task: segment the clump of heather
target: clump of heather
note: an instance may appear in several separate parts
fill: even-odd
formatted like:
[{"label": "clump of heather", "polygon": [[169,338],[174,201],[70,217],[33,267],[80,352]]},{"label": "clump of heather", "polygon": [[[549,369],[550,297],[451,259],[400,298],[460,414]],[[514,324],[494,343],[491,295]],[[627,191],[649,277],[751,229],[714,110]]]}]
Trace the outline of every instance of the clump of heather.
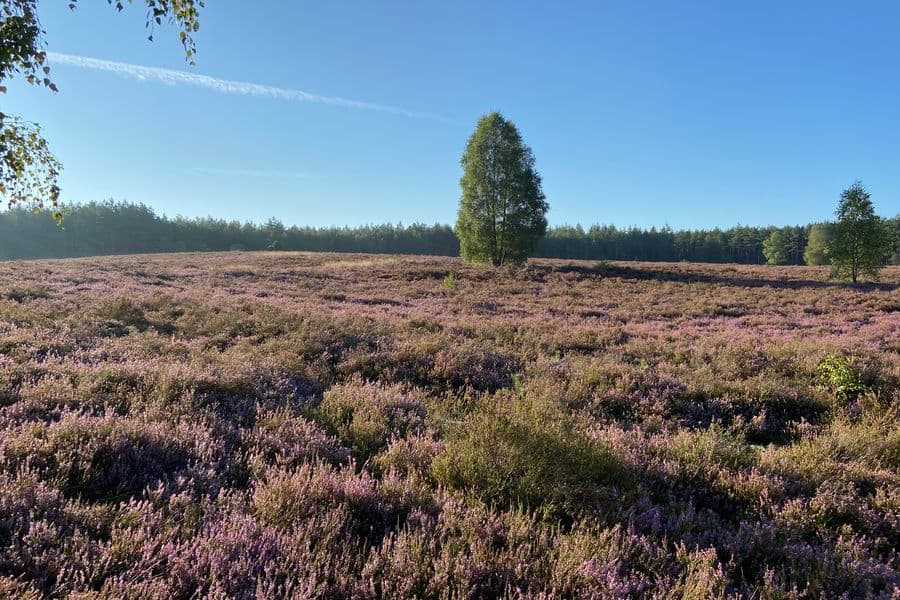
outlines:
[{"label": "clump of heather", "polygon": [[322,460],[332,464],[344,464],[350,460],[350,452],[334,437],[329,435],[309,419],[293,414],[287,407],[277,410],[258,414],[255,426],[244,430],[244,445],[249,453],[250,460],[260,471],[271,465],[291,469],[299,467],[312,461]]},{"label": "clump of heather", "polygon": [[95,417],[69,413],[53,423],[26,423],[18,428],[7,430],[0,444],[0,464],[5,472],[12,473],[27,469],[68,497],[91,501],[107,501],[138,496],[149,485],[190,481],[192,486],[217,486],[219,471],[223,469],[221,444],[208,432],[194,425],[164,422],[150,422],[113,416]]},{"label": "clump of heather", "polygon": [[896,324],[900,268],[886,268],[880,285],[854,287],[833,283],[824,268],[634,263],[595,265],[549,260],[494,271],[446,258],[286,253],[219,253],[0,263],[0,597],[147,598],[829,598],[898,598],[900,589],[900,332]]},{"label": "clump of heather", "polygon": [[507,505],[522,504],[532,509],[543,509],[561,516],[579,514],[581,510],[602,511],[604,506],[613,502],[629,484],[628,474],[611,451],[579,430],[571,417],[554,402],[501,392],[495,396],[483,398],[467,417],[449,428],[444,449],[432,463],[432,473],[437,481],[447,486],[476,494],[486,502]]},{"label": "clump of heather", "polygon": [[386,447],[392,437],[405,438],[423,429],[426,412],[423,400],[399,385],[385,386],[380,384],[368,383],[355,379],[348,383],[334,386],[327,391],[317,409],[313,412],[314,418],[352,450],[353,454],[358,460],[365,461]]}]

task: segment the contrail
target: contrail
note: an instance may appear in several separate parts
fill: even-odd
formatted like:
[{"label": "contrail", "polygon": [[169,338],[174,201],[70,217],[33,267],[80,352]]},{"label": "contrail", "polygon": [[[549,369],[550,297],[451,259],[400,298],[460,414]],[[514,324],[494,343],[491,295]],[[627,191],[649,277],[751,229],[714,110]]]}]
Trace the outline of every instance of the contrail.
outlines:
[{"label": "contrail", "polygon": [[448,121],[443,117],[425,112],[414,111],[403,108],[336,97],[319,95],[299,90],[281,88],[253,83],[221,79],[195,73],[98,59],[88,57],[52,52],[46,52],[51,63],[108,72],[142,81],[154,81],[170,85],[189,85],[209,89],[220,93],[272,98],[277,99],[306,102],[388,113],[412,118]]}]

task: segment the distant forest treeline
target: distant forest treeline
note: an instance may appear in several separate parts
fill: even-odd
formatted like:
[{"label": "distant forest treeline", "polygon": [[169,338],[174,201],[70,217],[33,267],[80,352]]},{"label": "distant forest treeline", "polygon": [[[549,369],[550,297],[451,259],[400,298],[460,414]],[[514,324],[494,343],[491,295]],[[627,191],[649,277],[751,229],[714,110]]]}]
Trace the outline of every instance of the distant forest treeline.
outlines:
[{"label": "distant forest treeline", "polygon": [[[351,228],[286,227],[275,219],[259,224],[208,218],[168,218],[141,204],[108,201],[63,207],[65,217],[61,229],[47,213],[35,214],[23,209],[12,209],[0,213],[0,259],[43,258],[158,252],[244,250],[286,250],[455,255],[459,255],[459,242],[449,225],[373,225]],[[577,226],[552,227],[541,241],[535,254],[539,257],[624,260],[764,263],[763,242],[777,227],[737,227],[724,230],[673,230],[669,227],[645,229],[595,225],[587,229]],[[789,242],[788,264],[802,264],[810,225],[779,228]],[[900,265],[900,220],[899,216],[888,220],[894,242],[887,262]]]}]

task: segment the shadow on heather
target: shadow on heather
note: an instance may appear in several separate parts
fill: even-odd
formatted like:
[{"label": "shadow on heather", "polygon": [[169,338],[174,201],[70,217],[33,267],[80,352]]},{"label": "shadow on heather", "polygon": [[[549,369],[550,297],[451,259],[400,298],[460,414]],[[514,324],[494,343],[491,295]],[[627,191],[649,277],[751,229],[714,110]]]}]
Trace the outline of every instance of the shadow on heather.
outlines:
[{"label": "shadow on heather", "polygon": [[580,265],[529,265],[528,269],[537,273],[548,274],[552,273],[575,274],[585,279],[595,277],[612,277],[629,280],[689,283],[723,284],[732,286],[753,288],[768,287],[779,289],[852,289],[863,291],[894,291],[900,288],[897,283],[871,282],[854,285],[842,282],[807,279],[783,279],[749,276],[742,276],[740,272],[735,271],[733,276],[723,274],[729,268],[722,265],[717,266],[718,273],[693,270],[686,270],[675,266],[667,268],[600,263],[592,267]]}]

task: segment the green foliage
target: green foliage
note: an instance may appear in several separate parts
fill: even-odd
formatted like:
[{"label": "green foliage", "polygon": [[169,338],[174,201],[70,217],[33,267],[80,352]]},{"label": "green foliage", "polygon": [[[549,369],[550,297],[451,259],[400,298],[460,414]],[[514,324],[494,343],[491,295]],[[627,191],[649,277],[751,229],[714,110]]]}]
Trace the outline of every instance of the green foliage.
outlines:
[{"label": "green foliage", "polygon": [[803,256],[805,264],[813,266],[830,264],[828,253],[828,247],[831,242],[833,235],[833,228],[831,223],[819,223],[811,226],[809,231],[807,244]]},{"label": "green foliage", "polygon": [[457,281],[453,273],[450,273],[444,277],[441,283],[441,287],[446,290],[450,291],[456,288]]},{"label": "green foliage", "polygon": [[803,248],[806,243],[806,230],[801,227],[786,227],[772,230],[762,244],[763,252],[768,264],[776,265],[783,264],[798,264],[801,260]]},{"label": "green foliage", "polygon": [[546,214],[548,206],[541,188],[541,179],[535,168],[535,161],[531,149],[524,144],[517,127],[496,111],[481,118],[468,142],[461,162],[464,172],[461,182],[462,194],[455,231],[460,239],[461,256],[470,262],[491,264],[497,266],[507,263],[523,263],[532,252],[547,228]]},{"label": "green foliage", "polygon": [[876,215],[869,195],[860,182],[856,182],[849,188],[842,192],[838,208],[836,212],[838,219],[834,227],[834,235],[828,250],[835,276],[856,283],[861,276],[877,281],[879,270],[889,250],[889,242],[886,229],[880,218]]},{"label": "green foliage", "polygon": [[[43,50],[45,43],[43,37],[45,33],[38,19],[38,0],[0,0],[0,82],[21,73],[29,84],[45,86],[56,92],[56,87],[50,78],[50,69],[47,63],[47,54]],[[154,28],[165,20],[179,28],[179,36],[187,58],[193,65],[193,57],[196,53],[196,48],[192,35],[199,30],[199,13],[206,0],[144,0],[147,10],[146,25],[152,42]],[[119,11],[123,10],[126,3],[120,0],[106,0],[109,4]],[[77,0],[68,0],[69,9],[76,10]],[[126,0],[130,5],[134,0]],[[1,87],[0,92],[6,92]]]},{"label": "green foliage", "polygon": [[606,276],[611,272],[612,266],[607,260],[601,260],[596,262],[593,266],[593,271],[597,274],[601,276]]},{"label": "green foliage", "polygon": [[855,399],[856,397],[869,391],[868,387],[863,383],[853,362],[842,356],[835,354],[827,354],[818,365],[818,370],[820,382],[824,387],[840,399],[847,400]]},{"label": "green foliage", "polygon": [[773,265],[785,264],[787,261],[787,256],[788,252],[787,247],[788,241],[780,229],[774,229],[771,233],[763,242],[763,252],[767,260],[767,263]]},{"label": "green foliage", "polygon": [[[838,417],[815,436],[806,438],[795,444],[781,447],[771,446],[761,454],[761,463],[764,468],[787,474],[809,488],[814,489],[830,481],[843,480],[851,482],[859,489],[870,487],[876,482],[883,482],[886,472],[900,473],[900,428],[895,414],[875,412],[865,413],[858,419],[848,419],[846,415]],[[891,487],[898,489],[895,482]]]},{"label": "green foliage", "polygon": [[147,205],[122,202],[106,201],[75,205],[62,204],[60,208],[65,220],[65,227],[60,229],[46,213],[36,214],[19,207],[0,213],[0,259],[65,257],[156,252],[251,250],[265,250],[276,240],[280,250],[331,251],[441,255],[458,255],[459,245],[451,227],[444,225],[427,225],[416,223],[409,225],[369,225],[356,228],[332,227],[319,228],[247,223],[210,218],[187,219],[182,217],[170,218],[158,215]]},{"label": "green foliage", "polygon": [[612,486],[626,484],[624,470],[610,449],[593,440],[580,431],[571,417],[558,404],[503,391],[492,398],[482,399],[472,414],[450,429],[444,451],[433,460],[432,473],[437,480],[447,486],[472,492],[485,501],[503,504],[523,504],[531,508],[542,508],[548,514],[571,514],[586,506],[610,500]]},{"label": "green foliage", "polygon": [[891,264],[900,264],[900,213],[893,218],[885,220],[885,227],[888,245],[888,262]]},{"label": "green foliage", "polygon": [[345,385],[331,387],[313,416],[328,432],[334,435],[352,451],[354,457],[363,462],[387,447],[391,436],[405,437],[420,427],[424,418],[424,409],[421,403],[410,397],[398,386],[381,386],[354,381]]},{"label": "green foliage", "polygon": [[[619,260],[666,261],[756,264],[764,263],[763,242],[772,233],[772,228],[739,226],[727,229],[695,230],[674,230],[669,227],[643,229],[635,227],[621,228],[611,225],[596,224],[589,227],[563,225],[550,228],[545,236],[541,239],[535,252],[535,257]],[[787,237],[787,264],[803,264],[803,253],[810,225],[781,227],[782,235]]]},{"label": "green foliage", "polygon": [[6,198],[10,205],[20,204],[40,211],[48,204],[52,209],[52,215],[58,222],[62,214],[57,210],[60,189],[56,183],[62,167],[50,151],[46,141],[41,135],[39,125],[24,122],[22,119],[0,113],[0,199]]},{"label": "green foliage", "polygon": [[[6,199],[8,206],[23,205],[39,211],[49,204],[55,220],[59,221],[62,215],[56,210],[59,196],[58,177],[62,167],[52,154],[37,125],[0,112],[0,201]],[[46,87],[55,92],[58,88],[51,79],[44,39],[44,33],[37,16],[38,0],[0,0],[0,93],[6,93],[4,81],[16,75],[22,75],[27,83]],[[192,35],[199,30],[199,12],[206,0],[144,0],[147,10],[147,27],[152,42],[154,28],[165,20],[176,25],[180,30],[180,40],[185,50],[187,60],[193,65],[196,49]],[[124,9],[124,2],[120,0],[106,0],[118,10]],[[69,0],[68,5],[73,11],[77,5],[77,0]]]},{"label": "green foliage", "polygon": [[750,447],[738,436],[724,429],[719,425],[714,423],[708,429],[695,431],[685,430],[679,432],[673,440],[671,451],[677,461],[688,476],[701,477],[707,472],[717,467],[732,469],[746,468],[752,465],[754,456]]},{"label": "green foliage", "polygon": [[[65,219],[65,228],[57,228],[48,212],[34,214],[20,207],[0,212],[0,260],[24,258],[47,258],[159,252],[265,250],[275,240],[282,251],[302,251],[388,253],[459,256],[459,242],[450,225],[392,224],[319,228],[242,222],[208,217],[191,219],[158,215],[149,206],[111,200],[77,205],[61,204],[59,208]],[[668,228],[641,230],[595,225],[586,230],[580,227],[561,226],[551,229],[540,241],[534,256],[601,260],[594,269],[601,276],[610,266],[609,260],[627,260],[763,263],[762,243],[771,229],[738,227],[725,230],[699,231],[674,231]],[[809,226],[785,227],[804,236]],[[900,231],[900,217],[886,221],[895,230]],[[894,265],[900,261],[898,254],[890,260]],[[789,260],[789,264],[800,264],[800,258]]]},{"label": "green foliage", "polygon": [[[37,0],[0,0],[0,82],[17,73],[24,73],[27,81],[33,84],[42,83],[48,87],[53,84],[46,76],[50,70],[45,66],[46,56],[41,50],[42,46],[41,39],[43,32],[37,17]],[[0,87],[0,92],[5,93],[5,87]]]},{"label": "green foliage", "polygon": [[140,330],[146,329],[149,325],[148,321],[143,310],[127,298],[121,298],[102,304],[98,309],[98,314],[103,317],[125,327],[134,327]]}]

